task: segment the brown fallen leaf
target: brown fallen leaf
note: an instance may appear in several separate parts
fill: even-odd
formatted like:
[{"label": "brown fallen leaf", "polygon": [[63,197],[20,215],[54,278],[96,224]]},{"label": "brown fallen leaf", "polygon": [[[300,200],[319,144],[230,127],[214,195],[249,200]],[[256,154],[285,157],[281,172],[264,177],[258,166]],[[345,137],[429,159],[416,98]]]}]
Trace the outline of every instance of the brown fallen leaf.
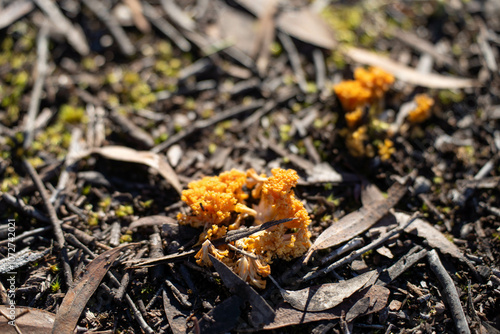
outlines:
[{"label": "brown fallen leaf", "polygon": [[175,172],[168,163],[165,158],[156,153],[145,151],[139,151],[123,146],[104,146],[106,147],[95,148],[86,154],[95,153],[109,159],[120,161],[144,164],[154,169],[168,182],[169,182],[176,191],[181,195],[182,188]]},{"label": "brown fallen leaf", "polygon": [[52,333],[65,334],[73,333],[79,318],[88,301],[98,287],[101,281],[108,271],[113,263],[118,257],[123,250],[134,246],[137,244],[129,244],[108,250],[98,256],[88,264],[83,275],[69,291],[65,295],[55,319]]},{"label": "brown fallen leaf", "polygon": [[180,303],[176,300],[171,291],[166,292],[166,289],[163,289],[162,297],[163,301],[164,310],[169,324],[173,334],[182,334],[186,333],[187,329],[187,320],[190,314],[190,311],[182,309]]},{"label": "brown fallen leaf", "polygon": [[0,333],[5,334],[18,334],[15,327],[12,324],[13,319],[9,317],[14,314],[10,312],[15,312],[15,318],[14,323],[22,334],[51,334],[54,323],[55,314],[42,310],[34,308],[22,306],[15,306],[14,310],[11,310],[7,305],[0,305]]},{"label": "brown fallen leaf", "polygon": [[[276,25],[280,30],[302,41],[327,49],[332,49],[337,46],[337,42],[334,37],[334,33],[326,23],[317,13],[313,12],[306,6],[291,10],[282,11],[277,14]],[[267,4],[269,0],[236,0],[240,5],[258,17],[265,15]]]},{"label": "brown fallen leaf", "polygon": [[207,317],[204,316],[199,322],[200,332],[204,334],[211,334],[226,333],[234,329],[238,322],[241,313],[240,308],[244,303],[242,299],[236,295],[233,295],[225,300],[207,313]]},{"label": "brown fallen leaf", "polygon": [[316,321],[340,319],[342,313],[347,313],[355,305],[357,301],[363,298],[370,298],[371,304],[364,314],[365,315],[381,311],[386,305],[391,291],[387,288],[376,285],[357,292],[338,306],[328,310],[319,312],[308,312],[297,310],[285,302],[278,305],[275,311],[276,312],[276,316],[273,322],[264,326],[264,329],[275,329],[287,326],[302,324]]},{"label": "brown fallen leaf", "polygon": [[335,222],[320,234],[308,251],[303,262],[306,263],[316,250],[332,247],[342,243],[366,231],[384,216],[385,216],[392,207],[397,204],[407,191],[407,186],[396,182],[388,189],[388,198],[376,201],[368,201],[370,205],[363,205],[360,209],[349,214]]},{"label": "brown fallen leaf", "polygon": [[[474,266],[463,254],[458,247],[446,238],[446,236],[436,229],[431,224],[421,219],[416,219],[404,232],[416,234],[420,237],[425,239],[430,247],[439,250],[443,254],[449,255],[457,259],[468,266],[476,277],[480,279],[480,276],[477,272]],[[409,215],[402,213],[396,213],[397,222],[409,220]]]},{"label": "brown fallen leaf", "polygon": [[250,316],[252,325],[257,328],[258,328],[273,321],[275,314],[273,310],[269,305],[249,284],[244,281],[228,267],[223,263],[211,255],[209,253],[209,257],[216,270],[219,274],[224,284],[232,293],[237,295],[250,303],[252,307],[251,315]]},{"label": "brown fallen leaf", "polygon": [[379,67],[392,74],[398,79],[405,82],[429,88],[448,89],[455,89],[471,87],[476,87],[481,85],[477,80],[460,78],[429,73],[421,73],[410,67],[404,65],[382,55],[367,50],[351,47],[345,50],[345,55],[349,57],[354,61],[362,64]]},{"label": "brown fallen leaf", "polygon": [[343,281],[336,283],[328,283],[317,286],[310,287],[295,291],[286,290],[280,288],[280,292],[284,300],[294,308],[302,311],[315,312],[330,309],[340,304],[344,300],[359,290],[376,274],[377,270],[373,270],[348,280]]}]

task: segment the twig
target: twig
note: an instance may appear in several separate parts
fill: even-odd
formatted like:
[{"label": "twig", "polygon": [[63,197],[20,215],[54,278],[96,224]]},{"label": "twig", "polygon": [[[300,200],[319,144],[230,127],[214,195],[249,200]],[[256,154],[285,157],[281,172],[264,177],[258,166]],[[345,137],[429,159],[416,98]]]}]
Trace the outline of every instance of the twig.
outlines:
[{"label": "twig", "polygon": [[115,124],[119,126],[126,138],[133,142],[142,148],[148,149],[154,146],[154,140],[151,135],[142,128],[133,123],[130,119],[122,115],[118,112],[116,110],[112,110],[109,114],[110,118]]},{"label": "twig", "polygon": [[278,36],[289,56],[290,63],[295,74],[299,87],[303,93],[307,93],[307,83],[304,72],[300,63],[300,58],[296,48],[291,38],[285,33],[279,32]]},{"label": "twig", "polygon": [[[2,193],[2,197],[5,202],[11,206],[17,209],[27,216],[32,217],[40,221],[48,224],[51,220],[44,215],[37,209],[32,206],[24,204],[21,199],[19,199],[7,193]],[[52,228],[52,226],[49,227]],[[17,241],[17,236],[16,239]]]},{"label": "twig", "polygon": [[47,62],[48,56],[48,25],[44,23],[42,25],[37,38],[37,76],[32,91],[28,113],[25,130],[24,129],[25,137],[23,147],[26,151],[30,147],[34,137],[35,123],[36,117],[39,110],[42,91],[48,68]]},{"label": "twig", "polygon": [[235,117],[245,112],[249,112],[257,109],[263,106],[264,102],[260,100],[252,102],[248,105],[244,105],[242,106],[238,105],[234,107],[216,114],[216,116],[206,120],[200,120],[195,122],[192,126],[177,133],[168,139],[164,142],[152,148],[151,151],[155,153],[159,153],[160,152],[197,131],[208,127],[224,120]]},{"label": "twig", "polygon": [[330,261],[336,257],[361,246],[365,243],[364,242],[363,238],[355,238],[331,252],[326,256],[320,260],[320,264],[323,265]]},{"label": "twig", "polygon": [[418,194],[418,198],[422,200],[425,204],[444,224],[448,232],[451,232],[452,228],[451,222],[447,219],[445,215],[440,212],[434,205],[426,194],[420,193],[422,194]]},{"label": "twig", "polygon": [[131,56],[136,53],[136,49],[115,17],[112,15],[101,1],[93,0],[83,0],[83,2],[107,27],[115,39],[119,47],[123,54],[127,56]]},{"label": "twig", "polygon": [[163,33],[174,42],[181,51],[188,52],[191,50],[191,46],[188,40],[187,40],[179,33],[175,27],[165,20],[158,14],[157,10],[148,3],[146,1],[142,1],[141,4],[143,9],[143,13],[151,22],[155,27]]},{"label": "twig", "polygon": [[19,0],[9,4],[6,8],[2,8],[0,12],[0,30],[11,25],[11,24],[19,19],[33,10],[34,6],[32,1],[28,0],[20,1]]},{"label": "twig", "polygon": [[316,72],[316,85],[319,92],[321,92],[325,89],[326,83],[326,69],[324,57],[322,52],[319,48],[315,48],[313,52],[313,56],[314,64]]},{"label": "twig", "polygon": [[159,0],[167,16],[179,26],[184,29],[188,31],[194,31],[196,25],[194,21],[179,7],[177,5],[173,0]]},{"label": "twig", "polygon": [[74,156],[77,155],[80,148],[80,139],[82,134],[82,130],[78,128],[73,128],[71,136],[71,140],[67,155],[64,163],[64,167],[60,175],[56,189],[53,193],[50,199],[51,203],[54,203],[59,195],[63,190],[67,188],[67,183],[69,179],[69,173],[72,169],[74,161]]},{"label": "twig", "polygon": [[72,274],[67,252],[67,248],[65,246],[65,241],[63,233],[61,226],[61,222],[58,218],[55,209],[51,203],[48,193],[44,186],[42,181],[36,171],[27,159],[23,159],[23,165],[27,172],[30,176],[39,192],[41,196],[55,234],[57,246],[60,250],[63,270],[67,286],[71,288],[73,281]]},{"label": "twig", "polygon": [[166,281],[165,279],[165,283],[171,291],[175,298],[181,305],[183,307],[188,309],[192,307],[192,303],[188,301],[188,297],[181,292],[179,290],[174,284],[167,279]]},{"label": "twig", "polygon": [[125,297],[128,304],[131,308],[136,319],[142,330],[143,330],[148,334],[154,334],[153,330],[147,323],[144,319],[141,312],[139,310],[134,303],[129,294],[126,294]]},{"label": "twig", "polygon": [[[123,275],[121,280],[120,285],[114,294],[114,299],[117,304],[121,303],[126,292],[126,290],[129,284],[133,277],[133,273],[134,273],[132,269],[127,269]],[[138,252],[135,258],[138,259],[142,258],[146,251],[146,248],[141,248]]]},{"label": "twig", "polygon": [[394,264],[390,267],[385,270],[380,274],[376,283],[374,284],[383,285],[388,284],[395,279],[413,265],[427,255],[428,251],[425,249],[423,249],[419,246],[415,246],[406,254],[402,257]]},{"label": "twig", "polygon": [[60,10],[53,1],[49,0],[34,0],[38,7],[40,7],[45,13],[53,24],[58,27],[61,32],[65,35],[67,40],[71,45],[80,55],[85,56],[89,53],[90,50],[86,40],[81,30],[74,27],[69,20],[69,19],[64,16]]},{"label": "twig", "polygon": [[436,251],[433,249],[428,253],[427,258],[431,269],[437,277],[440,282],[443,289],[444,290],[442,294],[448,304],[457,329],[457,333],[464,334],[471,333],[466,319],[465,314],[460,302],[456,287],[453,281],[442,264]]},{"label": "twig", "polygon": [[415,212],[405,224],[401,225],[390,231],[380,236],[380,237],[369,244],[353,252],[346,257],[342,259],[335,262],[322,270],[311,273],[306,274],[300,281],[306,282],[322,275],[326,274],[331,271],[343,265],[351,262],[369,250],[377,248],[386,241],[392,237],[400,233],[414,221],[419,217],[419,213]]}]

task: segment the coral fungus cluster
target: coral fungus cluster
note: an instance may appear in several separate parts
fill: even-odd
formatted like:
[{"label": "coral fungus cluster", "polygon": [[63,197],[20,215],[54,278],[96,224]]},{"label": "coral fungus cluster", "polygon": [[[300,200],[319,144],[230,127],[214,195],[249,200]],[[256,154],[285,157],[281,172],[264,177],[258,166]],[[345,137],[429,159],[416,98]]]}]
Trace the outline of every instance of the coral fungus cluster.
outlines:
[{"label": "coral fungus cluster", "polygon": [[[303,255],[310,246],[310,233],[307,228],[310,223],[310,218],[301,201],[296,198],[293,189],[299,178],[295,170],[272,169],[272,176],[268,177],[264,174],[258,174],[252,169],[245,172],[234,170],[222,173],[218,176],[206,177],[190,183],[182,195],[182,200],[190,206],[191,214],[178,214],[179,224],[188,224],[194,227],[203,227],[204,231],[200,236],[201,249],[195,256],[198,264],[207,266],[211,265],[208,254],[212,255],[232,268],[242,279],[259,288],[264,288],[266,283],[263,278],[270,274],[270,264],[275,257],[287,260]],[[208,241],[224,237],[229,230],[237,229],[246,222],[253,221],[253,225],[260,225],[268,221],[291,218],[292,220],[255,233],[232,243],[231,247],[224,245],[216,247]]]},{"label": "coral fungus cluster", "polygon": [[[383,162],[389,160],[396,150],[393,141],[389,138],[394,135],[394,127],[402,125],[396,121],[392,126],[386,123],[378,118],[382,111],[377,101],[381,101],[385,93],[389,90],[395,79],[392,75],[377,67],[357,68],[354,73],[354,80],[346,80],[334,85],[333,89],[345,112],[345,120],[347,127],[339,132],[345,139],[346,146],[351,156],[356,157],[373,157],[377,154]],[[403,113],[401,120],[407,119],[409,123],[416,124],[424,122],[431,116],[431,108],[434,104],[434,100],[426,94],[415,95],[414,102],[417,106],[412,110]]]},{"label": "coral fungus cluster", "polygon": [[411,110],[408,115],[408,120],[412,123],[420,123],[426,120],[431,116],[431,112],[430,108],[434,105],[434,100],[426,94],[419,94],[415,96],[414,100],[417,105],[415,109]]},{"label": "coral fungus cluster", "polygon": [[390,74],[377,67],[370,67],[369,69],[359,68],[355,70],[354,75],[355,80],[350,80],[344,81],[334,86],[334,90],[343,107],[347,111],[351,111],[359,107],[361,107],[378,99],[382,98],[386,91],[390,88],[394,81],[394,77]]}]

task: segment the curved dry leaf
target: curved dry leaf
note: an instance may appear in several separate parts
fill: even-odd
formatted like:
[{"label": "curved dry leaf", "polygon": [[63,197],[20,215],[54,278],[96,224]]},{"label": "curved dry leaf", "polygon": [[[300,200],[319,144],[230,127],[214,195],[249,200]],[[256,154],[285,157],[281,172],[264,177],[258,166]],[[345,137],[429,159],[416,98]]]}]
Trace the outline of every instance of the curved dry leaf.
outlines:
[{"label": "curved dry leaf", "polygon": [[113,263],[118,257],[122,251],[135,245],[133,244],[128,244],[107,251],[101,254],[89,263],[85,269],[85,273],[76,283],[74,287],[67,292],[62,302],[54,322],[53,333],[73,333],[79,318],[88,301],[98,287],[101,281],[108,271]]},{"label": "curved dry leaf", "polygon": [[[415,233],[420,237],[425,239],[430,247],[439,250],[443,254],[449,255],[459,260],[468,266],[472,270],[474,274],[477,274],[473,264],[466,258],[457,246],[447,239],[445,235],[444,235],[427,222],[421,219],[416,219],[410,226],[405,229],[405,232],[410,233]],[[395,215],[398,221],[407,221],[410,216],[404,213],[396,213]]]},{"label": "curved dry leaf", "polygon": [[392,74],[398,79],[402,81],[421,86],[430,88],[447,89],[454,89],[480,86],[480,84],[477,80],[469,79],[464,79],[455,77],[429,73],[420,73],[414,69],[397,62],[389,58],[370,51],[354,47],[350,47],[345,52],[346,55],[356,62],[357,62],[367,65],[379,67]]},{"label": "curved dry leaf", "polygon": [[305,264],[316,250],[323,249],[335,246],[349,240],[354,237],[364,232],[372,226],[384,216],[388,213],[391,208],[403,197],[407,190],[407,186],[395,181],[388,191],[388,198],[376,201],[369,201],[368,205],[365,205],[358,210],[347,215],[335,222],[319,235],[306,254],[304,261]]},{"label": "curved dry leaf", "polygon": [[187,327],[187,320],[190,314],[190,311],[184,310],[178,301],[174,297],[172,292],[170,291],[167,292],[164,288],[162,292],[164,310],[171,330],[173,334],[182,334],[186,333]]},{"label": "curved dry leaf", "polygon": [[[313,12],[307,7],[302,7],[292,10],[282,11],[277,15],[276,22],[277,27],[284,32],[302,41],[327,49],[332,49],[336,47],[337,43],[334,37],[334,33],[324,20],[317,13]],[[236,0],[240,5],[258,17],[265,15],[269,0]]]},{"label": "curved dry leaf", "polygon": [[[22,334],[48,334],[52,333],[52,328],[54,324],[55,314],[42,310],[34,308],[16,305],[14,310],[15,314],[15,323]],[[0,305],[0,333],[5,334],[17,334],[16,328],[11,324],[8,323],[13,320],[9,317],[12,311],[8,306]]]},{"label": "curved dry leaf", "polygon": [[357,292],[341,304],[331,309],[319,312],[306,312],[295,309],[288,304],[284,302],[279,305],[275,311],[276,312],[276,316],[273,322],[265,326],[264,329],[275,329],[288,326],[324,320],[331,320],[338,319],[352,308],[358,300],[365,298],[370,298],[372,304],[364,314],[367,315],[381,310],[386,306],[391,291],[383,286],[375,285],[367,289]]},{"label": "curved dry leaf", "polygon": [[155,153],[147,151],[139,151],[123,146],[104,146],[106,147],[95,148],[89,153],[95,153],[109,159],[120,161],[144,164],[156,170],[166,181],[170,183],[179,194],[182,192],[182,188],[175,172],[163,157]]},{"label": "curved dry leaf", "polygon": [[284,300],[296,309],[303,311],[314,312],[322,311],[330,309],[340,304],[344,300],[359,290],[376,274],[377,270],[373,270],[348,280],[343,281],[336,283],[329,283],[317,286],[310,287],[295,291],[280,289],[282,295]]},{"label": "curved dry leaf", "polygon": [[210,260],[219,274],[224,284],[232,293],[237,295],[247,301],[252,305],[251,317],[252,323],[255,327],[260,327],[273,321],[275,314],[273,310],[269,305],[249,284],[244,281],[228,267],[223,263],[211,255],[209,254]]}]

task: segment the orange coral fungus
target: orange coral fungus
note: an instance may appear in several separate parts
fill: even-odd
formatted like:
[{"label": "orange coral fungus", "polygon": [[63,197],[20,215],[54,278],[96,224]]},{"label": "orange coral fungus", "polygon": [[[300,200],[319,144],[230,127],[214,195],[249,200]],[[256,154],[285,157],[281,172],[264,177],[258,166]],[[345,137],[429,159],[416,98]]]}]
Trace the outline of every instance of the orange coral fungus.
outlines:
[{"label": "orange coral fungus", "polygon": [[357,107],[354,111],[348,112],[345,115],[345,119],[348,127],[352,129],[357,127],[361,122],[363,117],[363,110],[361,107]]},{"label": "orange coral fungus", "polygon": [[392,141],[389,139],[385,139],[384,142],[378,145],[378,153],[380,157],[381,160],[384,161],[389,160],[392,155],[395,151],[394,145]]},{"label": "orange coral fungus", "polygon": [[368,88],[371,92],[371,99],[373,100],[382,98],[383,96],[389,89],[394,82],[394,76],[377,67],[370,67],[368,70],[361,68],[356,69],[354,75],[356,81],[360,82],[363,86]]},{"label": "orange coral fungus", "polygon": [[434,105],[434,101],[432,98],[425,94],[420,94],[415,96],[414,100],[418,106],[409,112],[408,116],[408,120],[412,123],[420,123],[425,121],[431,116],[431,112],[430,108]]},{"label": "orange coral fungus", "polygon": [[212,177],[205,177],[200,180],[189,183],[188,188],[182,192],[182,200],[191,207],[192,215],[188,216],[181,214],[177,215],[181,224],[188,224],[194,227],[201,227],[207,224],[211,225],[214,224],[218,225],[229,219],[237,203],[244,201],[249,196],[243,192],[242,188],[246,181],[246,174],[240,171],[234,170]]},{"label": "orange coral fungus", "polygon": [[364,86],[358,81],[348,80],[350,81],[344,81],[334,86],[334,90],[341,103],[343,108],[348,111],[353,110],[358,106],[362,106],[369,102],[371,96],[371,92],[368,88]]},{"label": "orange coral fungus", "polygon": [[[178,219],[181,224],[189,224],[195,227],[204,227],[205,231],[200,235],[200,240],[203,244],[201,249],[196,255],[197,263],[201,265],[211,265],[207,254],[212,254],[232,268],[242,279],[255,286],[261,288],[265,287],[265,282],[262,278],[270,274],[269,263],[276,257],[288,260],[304,254],[310,245],[310,233],[307,228],[310,223],[310,218],[302,203],[296,198],[292,188],[297,184],[299,178],[295,170],[272,169],[272,176],[268,177],[264,174],[257,174],[252,168],[245,173],[233,170],[214,177],[206,177],[198,181],[191,182],[182,194],[182,199],[190,206],[192,215],[179,214]],[[259,225],[268,221],[289,218],[293,220],[256,233],[248,237],[237,240],[232,245],[245,252],[237,252],[224,245],[216,248],[207,240],[214,240],[225,236],[228,229],[238,228],[248,217],[253,217],[253,225]],[[243,190],[244,184],[251,193],[253,200],[258,203],[249,208],[244,201],[249,197]]]},{"label": "orange coral fungus", "polygon": [[377,67],[370,67],[368,70],[361,68],[356,69],[354,74],[355,80],[350,80],[344,81],[334,86],[334,90],[342,105],[346,111],[350,111],[362,106],[373,101],[381,98],[394,82],[394,77],[390,74]]},{"label": "orange coral fungus", "polygon": [[346,139],[346,146],[350,154],[354,157],[361,157],[366,156],[373,157],[373,147],[367,143],[369,137],[367,133],[368,128],[364,125],[352,132],[348,132]]}]

